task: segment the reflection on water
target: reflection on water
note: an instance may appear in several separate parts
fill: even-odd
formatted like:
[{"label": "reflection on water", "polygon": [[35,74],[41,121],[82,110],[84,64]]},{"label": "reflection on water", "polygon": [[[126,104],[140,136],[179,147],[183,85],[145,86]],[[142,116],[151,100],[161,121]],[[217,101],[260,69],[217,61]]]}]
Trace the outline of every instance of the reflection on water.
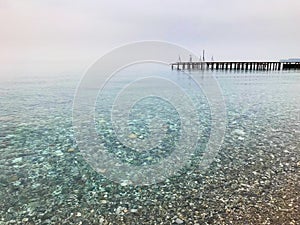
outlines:
[{"label": "reflection on water", "polygon": [[[179,171],[178,176],[168,178],[163,182],[149,186],[137,187],[112,182],[94,171],[81,156],[75,142],[72,126],[72,103],[79,77],[48,77],[6,81],[0,82],[0,153],[0,224],[173,224],[205,224],[300,224],[299,200],[300,186],[300,148],[299,144],[300,130],[300,72],[285,72],[258,73],[228,72],[214,72],[221,86],[227,106],[228,123],[224,143],[217,157],[208,171],[204,172],[198,169],[196,157],[200,157],[209,136],[209,106],[201,90],[196,89],[192,80],[182,72],[163,70],[164,75],[181,85],[186,92],[193,98],[201,115],[199,119],[203,129],[198,152],[189,167]],[[108,112],[99,103],[96,108],[96,128],[99,135],[112,152],[126,162],[135,164],[152,163],[169,155],[179,136],[180,119],[171,105],[156,98],[150,98],[139,102],[133,109],[131,117],[130,132],[128,138],[132,140],[145,138],[149,135],[148,126],[156,115],[162,121],[167,135],[165,140],[146,154],[141,154],[121,144],[113,135]],[[112,80],[110,91],[103,94],[111,94],[123,84],[122,80]],[[204,80],[208,72],[192,72],[192,76],[199,76]],[[108,95],[102,101],[110,101]]]}]

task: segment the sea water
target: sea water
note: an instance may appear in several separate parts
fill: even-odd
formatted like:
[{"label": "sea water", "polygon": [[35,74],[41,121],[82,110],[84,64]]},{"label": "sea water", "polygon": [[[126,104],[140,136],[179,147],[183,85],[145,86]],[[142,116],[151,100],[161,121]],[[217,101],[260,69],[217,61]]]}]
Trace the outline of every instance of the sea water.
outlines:
[{"label": "sea water", "polygon": [[[111,78],[104,89],[98,95],[94,113],[95,128],[101,144],[111,156],[132,167],[157,165],[163,158],[172,157],[182,134],[182,117],[179,113],[178,105],[158,96],[166,90],[163,82],[142,83],[130,93],[133,97],[151,87],[157,93],[133,103],[128,119],[128,131],[117,136],[111,117],[113,103],[126,87],[141,77],[158,77],[163,81],[170,81],[187,95],[197,110],[199,122],[199,137],[195,151],[186,162],[180,165],[174,175],[147,185],[131,185],[129,181],[117,182],[104,172],[111,168],[104,168],[97,172],[81,153],[87,150],[78,147],[72,120],[73,101],[81,77],[72,75],[26,76],[0,81],[0,224],[170,224],[175,223],[198,224],[260,224],[264,223],[277,224],[300,222],[299,204],[300,148],[299,142],[300,132],[300,72],[296,71],[172,71],[167,66],[157,66],[154,70],[142,66],[124,69]],[[216,79],[222,94],[226,109],[226,121],[223,141],[208,169],[204,170],[199,166],[212,132],[211,127],[212,121],[211,106],[205,92],[197,83],[210,78]],[[158,125],[162,134],[146,142]],[[135,145],[140,142],[146,145]],[[143,151],[138,150],[145,147]]]}]

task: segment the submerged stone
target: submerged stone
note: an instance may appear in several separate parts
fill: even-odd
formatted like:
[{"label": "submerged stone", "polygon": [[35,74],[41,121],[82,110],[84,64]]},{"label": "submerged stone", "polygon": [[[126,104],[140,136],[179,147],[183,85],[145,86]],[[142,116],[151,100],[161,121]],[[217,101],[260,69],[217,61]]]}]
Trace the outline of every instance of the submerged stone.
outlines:
[{"label": "submerged stone", "polygon": [[131,139],[136,139],[137,137],[137,135],[133,133],[131,133],[128,137]]},{"label": "submerged stone", "polygon": [[245,134],[245,132],[243,130],[239,129],[235,129],[233,132],[233,134],[241,136],[244,136]]}]

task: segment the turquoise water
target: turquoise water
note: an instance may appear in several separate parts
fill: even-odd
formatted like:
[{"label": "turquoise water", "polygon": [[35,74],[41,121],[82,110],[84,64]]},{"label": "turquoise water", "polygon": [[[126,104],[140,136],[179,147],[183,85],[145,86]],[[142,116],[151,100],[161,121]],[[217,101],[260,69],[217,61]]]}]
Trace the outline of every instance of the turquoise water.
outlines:
[{"label": "turquoise water", "polygon": [[[200,112],[201,134],[199,145],[188,166],[180,170],[177,176],[169,177],[162,182],[146,186],[135,186],[119,184],[96,172],[80,154],[80,150],[76,144],[72,123],[72,113],[73,99],[80,77],[71,75],[15,78],[0,81],[0,200],[0,224],[186,224],[300,224],[299,210],[300,176],[300,149],[299,145],[300,129],[300,73],[296,71],[278,72],[191,72],[192,76],[202,79],[213,74],[220,84],[225,99],[227,114],[227,122],[224,142],[215,159],[207,171],[202,171],[197,167],[210,134],[210,118],[209,105],[205,96],[190,78],[183,72],[172,71],[168,68],[152,72],[148,75],[159,72],[179,85],[187,92]],[[132,110],[129,139],[145,139],[151,134],[147,128],[152,119],[157,117],[165,125],[167,135],[157,147],[146,153],[139,153],[123,145],[116,139],[111,131],[109,104],[123,84],[132,78],[129,73],[128,78],[112,80],[108,89],[98,100],[96,107],[95,124],[98,134],[109,151],[125,163],[134,165],[153,164],[170,155],[180,135],[180,117],[172,104],[154,97],[138,102]],[[138,75],[135,70],[134,76]]]}]

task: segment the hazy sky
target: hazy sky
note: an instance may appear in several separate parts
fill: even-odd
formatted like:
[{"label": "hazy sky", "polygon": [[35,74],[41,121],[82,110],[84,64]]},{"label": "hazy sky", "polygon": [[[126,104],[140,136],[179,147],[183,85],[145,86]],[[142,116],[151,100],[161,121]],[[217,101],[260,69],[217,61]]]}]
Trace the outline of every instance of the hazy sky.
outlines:
[{"label": "hazy sky", "polygon": [[215,60],[252,60],[256,59],[269,60],[276,60],[289,57],[300,57],[300,31],[299,27],[300,15],[300,0],[188,0],[184,1],[172,0],[133,0],[129,1],[77,0],[0,0],[0,61],[2,68],[7,67],[11,70],[17,68],[30,70],[38,67],[45,70],[49,67],[67,70],[78,69],[84,69],[99,57],[113,48],[133,41],[150,40],[161,40],[176,43],[186,47],[199,54],[205,47],[208,58],[214,55]]}]

